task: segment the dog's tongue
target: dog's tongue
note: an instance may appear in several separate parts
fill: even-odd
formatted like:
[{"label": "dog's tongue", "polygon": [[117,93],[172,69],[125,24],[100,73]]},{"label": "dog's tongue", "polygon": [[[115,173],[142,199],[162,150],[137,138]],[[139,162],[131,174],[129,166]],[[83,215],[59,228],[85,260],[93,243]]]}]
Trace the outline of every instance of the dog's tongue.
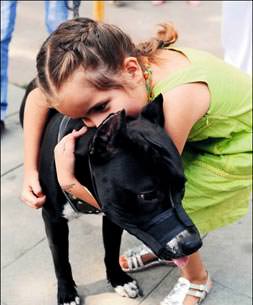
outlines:
[{"label": "dog's tongue", "polygon": [[187,264],[189,260],[190,259],[186,256],[184,257],[183,257],[176,259],[172,259],[172,260],[175,264],[176,265],[181,268],[187,265]]}]

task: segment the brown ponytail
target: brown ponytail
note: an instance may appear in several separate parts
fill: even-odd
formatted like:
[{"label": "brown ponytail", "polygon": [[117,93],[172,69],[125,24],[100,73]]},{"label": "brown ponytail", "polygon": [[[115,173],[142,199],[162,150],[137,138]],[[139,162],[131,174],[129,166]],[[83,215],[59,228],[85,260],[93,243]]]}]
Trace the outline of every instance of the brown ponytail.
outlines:
[{"label": "brown ponytail", "polygon": [[178,36],[177,32],[171,23],[163,23],[158,25],[159,27],[156,33],[156,36],[145,42],[143,42],[137,45],[138,54],[141,56],[145,56],[146,57],[150,60],[154,59],[157,50],[163,48],[163,47],[167,47],[172,44],[177,40]]}]

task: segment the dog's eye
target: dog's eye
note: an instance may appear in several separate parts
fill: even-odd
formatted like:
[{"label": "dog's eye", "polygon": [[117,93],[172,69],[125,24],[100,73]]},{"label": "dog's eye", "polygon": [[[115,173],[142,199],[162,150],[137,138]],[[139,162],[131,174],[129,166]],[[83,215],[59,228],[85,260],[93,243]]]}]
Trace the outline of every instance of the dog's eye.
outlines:
[{"label": "dog's eye", "polygon": [[163,191],[158,187],[155,187],[155,188],[149,191],[142,192],[138,194],[137,195],[137,199],[140,200],[138,201],[143,203],[146,202],[151,202],[160,201],[160,202],[164,201],[165,197],[165,195]]},{"label": "dog's eye", "polygon": [[151,190],[153,191],[144,192],[140,193],[137,195],[138,199],[145,200],[153,200],[158,198],[158,195],[156,190]]}]

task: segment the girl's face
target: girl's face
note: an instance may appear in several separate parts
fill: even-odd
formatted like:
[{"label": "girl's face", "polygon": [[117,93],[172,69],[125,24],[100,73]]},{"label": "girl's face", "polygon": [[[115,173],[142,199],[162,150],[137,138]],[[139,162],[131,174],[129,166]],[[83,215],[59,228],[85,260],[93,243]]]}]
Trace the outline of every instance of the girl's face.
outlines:
[{"label": "girl's face", "polygon": [[124,109],[129,116],[136,116],[147,103],[147,96],[145,82],[142,71],[139,66],[137,69],[123,70],[120,76],[120,80],[125,81],[127,85],[119,89],[99,90],[89,85],[85,78],[85,72],[81,69],[76,70],[70,78],[64,84],[57,93],[57,99],[58,101],[55,107],[58,111],[73,118],[81,118],[88,127],[97,127],[110,114],[120,111]]}]

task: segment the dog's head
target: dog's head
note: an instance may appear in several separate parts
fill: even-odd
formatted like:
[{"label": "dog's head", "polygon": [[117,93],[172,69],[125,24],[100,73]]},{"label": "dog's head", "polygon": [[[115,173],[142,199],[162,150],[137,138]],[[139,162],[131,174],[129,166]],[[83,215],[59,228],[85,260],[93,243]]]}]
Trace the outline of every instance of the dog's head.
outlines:
[{"label": "dog's head", "polygon": [[181,159],[175,146],[163,128],[164,120],[162,106],[162,96],[160,95],[157,99],[147,106],[137,118],[126,117],[124,110],[110,115],[98,128],[89,146],[89,160],[93,183],[94,194],[101,206],[104,213],[114,222],[143,241],[148,246],[160,257],[166,259],[177,258],[189,255],[198,250],[202,244],[198,231],[182,207],[185,179]]}]

